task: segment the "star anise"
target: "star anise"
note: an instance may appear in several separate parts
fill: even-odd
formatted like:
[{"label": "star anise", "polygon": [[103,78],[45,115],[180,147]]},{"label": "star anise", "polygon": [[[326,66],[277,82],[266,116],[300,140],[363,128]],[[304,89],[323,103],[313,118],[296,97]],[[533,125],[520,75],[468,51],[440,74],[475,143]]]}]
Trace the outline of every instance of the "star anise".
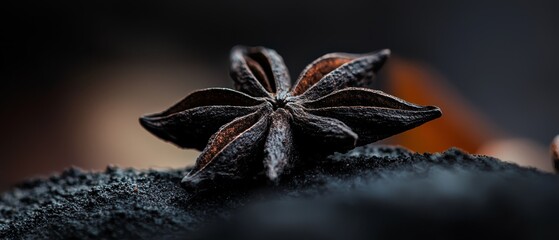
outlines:
[{"label": "star anise", "polygon": [[231,56],[231,76],[235,83],[235,90],[223,88],[212,88],[196,91],[164,112],[140,118],[141,125],[158,137],[184,148],[194,148],[202,151],[191,172],[183,178],[182,183],[184,187],[193,187],[203,183],[225,180],[248,178],[265,174],[270,180],[277,181],[280,176],[290,170],[302,155],[323,156],[348,150],[356,146],[370,143],[410,129],[441,116],[440,108],[432,106],[418,106],[377,90],[362,88],[368,86],[389,55],[389,49],[367,54],[332,53],[322,56],[306,67],[292,89],[289,73],[282,59],[274,50],[261,47],[234,47]]}]

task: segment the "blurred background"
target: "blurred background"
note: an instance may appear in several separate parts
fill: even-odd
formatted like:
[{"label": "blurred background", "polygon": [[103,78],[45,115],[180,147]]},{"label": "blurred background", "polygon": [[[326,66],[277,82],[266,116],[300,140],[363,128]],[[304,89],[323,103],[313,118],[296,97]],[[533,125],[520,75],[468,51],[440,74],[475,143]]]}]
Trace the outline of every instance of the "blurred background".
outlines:
[{"label": "blurred background", "polygon": [[2,63],[0,95],[1,114],[0,123],[0,191],[28,177],[49,175],[72,165],[98,171],[110,163],[125,167],[148,168],[182,167],[192,163],[199,152],[179,149],[152,136],[138,124],[137,118],[144,114],[162,111],[194,90],[207,87],[232,87],[229,77],[229,51],[233,45],[261,45],[276,49],[283,57],[294,79],[310,61],[328,52],[368,52],[389,47],[394,55],[380,74],[377,87],[412,102],[441,106],[444,117],[384,142],[402,145],[416,151],[441,151],[453,146],[475,153],[487,154],[551,172],[547,147],[553,136],[559,133],[559,82],[556,77],[559,64],[559,2],[551,0],[513,1],[375,1],[367,0],[321,1],[288,0],[276,1],[225,1],[221,3],[206,1],[91,1],[69,2],[21,1],[5,3],[2,9]]}]

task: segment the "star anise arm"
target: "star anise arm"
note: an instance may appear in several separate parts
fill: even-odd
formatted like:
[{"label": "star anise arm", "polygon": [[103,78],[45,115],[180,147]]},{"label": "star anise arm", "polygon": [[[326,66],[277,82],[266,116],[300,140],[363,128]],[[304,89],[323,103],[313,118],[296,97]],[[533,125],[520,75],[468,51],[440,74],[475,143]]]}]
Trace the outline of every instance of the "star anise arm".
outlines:
[{"label": "star anise arm", "polygon": [[243,93],[234,90],[222,88],[211,88],[193,92],[185,98],[167,110],[161,113],[144,116],[140,118],[140,122],[143,127],[156,136],[164,140],[169,141],[183,148],[194,148],[200,150],[204,149],[211,135],[215,133],[221,126],[240,116],[249,114],[256,111],[263,100],[251,97]]},{"label": "star anise arm", "polygon": [[220,178],[229,179],[242,179],[255,172],[260,171],[262,167],[261,163],[257,159],[261,154],[269,123],[269,115],[271,108],[266,104],[261,104],[262,108],[256,112],[236,119],[220,128],[220,130],[212,136],[207,146],[197,159],[195,165],[189,174],[184,177],[181,182],[184,187],[189,188],[195,187],[207,181],[216,180]]},{"label": "star anise arm", "polygon": [[294,159],[293,133],[290,122],[291,116],[289,112],[280,108],[271,114],[271,120],[269,132],[266,141],[264,151],[264,163],[267,177],[272,181],[276,181],[292,163]]},{"label": "star anise arm", "polygon": [[310,113],[321,116],[335,118],[345,123],[354,131],[358,134],[359,138],[358,145],[366,144],[400,133],[418,126],[441,116],[441,110],[434,106],[421,106],[410,103],[403,100],[380,91],[361,88],[346,88],[316,100],[307,102],[302,104],[306,109]]},{"label": "star anise arm", "polygon": [[341,151],[349,149],[355,146],[356,141],[358,137],[356,133],[351,130],[352,129],[342,122],[336,119],[312,114],[307,112],[301,105],[291,103],[286,106],[293,117],[293,122],[294,126],[304,139],[304,140],[298,142],[302,145],[314,147],[319,146],[323,148],[328,148],[328,150]]},{"label": "star anise arm", "polygon": [[260,47],[250,47],[238,46],[232,49],[231,58],[231,76],[235,82],[236,89],[256,97],[270,97],[273,93],[284,97],[289,90],[291,85],[289,74],[281,56],[271,49]]},{"label": "star anise arm", "polygon": [[356,54],[340,53],[330,53],[322,56],[314,61],[305,68],[300,75],[297,80],[292,91],[292,95],[300,95],[321,79],[330,72],[344,64],[349,62],[363,55]]},{"label": "star anise arm", "polygon": [[313,100],[323,96],[329,93],[345,87],[360,86],[366,86],[373,79],[374,75],[382,66],[390,54],[390,50],[386,49],[374,53],[359,55],[342,53],[328,54],[316,60],[307,67],[300,76],[295,86],[292,91],[292,95],[296,96],[299,95],[301,99]]}]

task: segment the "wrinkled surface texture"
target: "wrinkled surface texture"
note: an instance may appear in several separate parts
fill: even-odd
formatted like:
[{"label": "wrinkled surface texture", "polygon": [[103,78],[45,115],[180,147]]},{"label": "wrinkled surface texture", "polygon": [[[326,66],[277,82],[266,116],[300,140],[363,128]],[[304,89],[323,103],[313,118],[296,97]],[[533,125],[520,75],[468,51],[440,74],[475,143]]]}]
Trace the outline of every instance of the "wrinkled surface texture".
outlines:
[{"label": "wrinkled surface texture", "polygon": [[99,173],[88,173],[75,169],[67,170],[60,175],[26,182],[8,192],[3,193],[0,200],[0,239],[61,239],[65,238],[88,239],[112,238],[125,239],[185,239],[194,237],[221,239],[284,239],[282,233],[291,238],[322,239],[366,239],[394,237],[450,239],[457,236],[466,237],[497,236],[501,239],[536,238],[553,237],[559,224],[559,180],[557,176],[518,166],[483,156],[472,156],[453,149],[439,154],[415,154],[399,148],[379,147],[366,145],[344,154],[338,154],[324,159],[316,166],[295,169],[276,186],[270,185],[263,181],[249,181],[245,184],[195,193],[182,189],[178,181],[190,169],[162,171],[140,171],[129,169],[111,168]]},{"label": "wrinkled surface texture", "polygon": [[386,50],[365,54],[331,53],[318,58],[306,67],[292,86],[289,73],[280,55],[271,48],[236,46],[231,52],[231,76],[235,84],[235,89],[213,88],[196,91],[165,111],[140,118],[141,125],[156,136],[183,148],[194,148],[202,151],[193,169],[182,180],[183,186],[190,189],[197,189],[211,185],[219,185],[225,182],[265,176],[271,181],[277,182],[283,174],[288,173],[296,164],[306,164],[297,160],[302,156],[324,157],[336,152],[341,152],[394,135],[418,126],[441,116],[441,110],[434,106],[419,106],[379,91],[365,88],[370,85],[376,74],[389,56],[390,51]]}]

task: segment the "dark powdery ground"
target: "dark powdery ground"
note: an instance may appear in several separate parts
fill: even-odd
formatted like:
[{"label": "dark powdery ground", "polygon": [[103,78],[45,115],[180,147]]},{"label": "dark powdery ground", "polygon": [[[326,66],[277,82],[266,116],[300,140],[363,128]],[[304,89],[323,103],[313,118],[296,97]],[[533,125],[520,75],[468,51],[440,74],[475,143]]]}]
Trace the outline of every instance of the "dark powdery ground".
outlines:
[{"label": "dark powdery ground", "polygon": [[141,171],[111,167],[100,173],[89,173],[74,169],[67,170],[60,175],[26,182],[3,194],[0,200],[0,239],[100,239],[107,238],[130,239],[171,239],[194,238],[237,239],[367,239],[393,237],[421,238],[426,237],[438,239],[475,237],[524,238],[546,238],[557,239],[559,228],[559,180],[557,176],[503,162],[489,157],[468,155],[454,148],[439,154],[414,154],[399,148],[365,146],[344,154],[337,154],[314,165],[295,171],[276,186],[260,181],[236,182],[218,189],[209,189],[195,193],[184,191],[178,184],[187,170],[153,171]]}]

